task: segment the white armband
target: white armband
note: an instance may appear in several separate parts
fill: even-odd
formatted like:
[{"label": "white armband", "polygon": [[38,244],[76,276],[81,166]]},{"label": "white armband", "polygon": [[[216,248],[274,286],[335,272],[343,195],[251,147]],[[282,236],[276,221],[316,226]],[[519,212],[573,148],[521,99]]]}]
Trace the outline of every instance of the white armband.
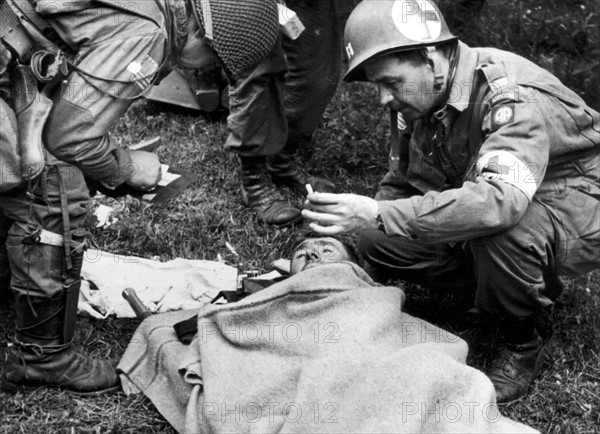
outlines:
[{"label": "white armband", "polygon": [[516,187],[520,190],[531,200],[537,190],[538,182],[535,176],[539,169],[537,163],[525,163],[512,153],[505,151],[492,151],[483,155],[477,162],[476,168],[477,174],[488,180],[494,180],[504,182],[512,185]]}]

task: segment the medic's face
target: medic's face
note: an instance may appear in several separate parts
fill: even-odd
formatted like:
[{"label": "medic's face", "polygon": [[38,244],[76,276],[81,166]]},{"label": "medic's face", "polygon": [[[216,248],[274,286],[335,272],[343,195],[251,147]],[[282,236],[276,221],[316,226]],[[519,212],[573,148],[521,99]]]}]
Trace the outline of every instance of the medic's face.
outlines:
[{"label": "medic's face", "polygon": [[435,76],[433,70],[429,64],[424,62],[418,64],[393,56],[384,56],[368,61],[364,67],[366,76],[369,81],[377,85],[381,104],[386,105],[402,114],[405,120],[414,120],[422,118],[433,112],[444,92],[434,91],[434,82]]},{"label": "medic's face", "polygon": [[297,246],[293,253],[291,260],[291,267],[290,271],[291,275],[297,274],[299,272],[317,266],[329,263],[338,263],[341,261],[352,261],[352,257],[344,245],[339,240],[328,237],[311,238],[304,241]]}]

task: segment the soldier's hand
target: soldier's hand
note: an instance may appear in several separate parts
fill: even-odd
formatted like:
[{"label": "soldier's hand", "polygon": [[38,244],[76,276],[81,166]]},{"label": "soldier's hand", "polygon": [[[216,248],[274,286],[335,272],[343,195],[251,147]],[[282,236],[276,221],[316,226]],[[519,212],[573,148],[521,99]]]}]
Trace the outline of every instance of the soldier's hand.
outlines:
[{"label": "soldier's hand", "polygon": [[378,224],[376,219],[378,211],[378,205],[376,201],[368,197],[352,194],[342,194],[320,193],[316,192],[308,195],[305,205],[306,207],[302,212],[303,217],[311,222],[309,225],[313,231],[325,235],[333,235],[346,232],[354,232],[369,228],[377,228]]},{"label": "soldier's hand", "polygon": [[126,183],[136,189],[144,191],[150,191],[156,187],[161,178],[161,164],[156,154],[144,151],[140,151],[132,150],[131,154],[133,169]]}]

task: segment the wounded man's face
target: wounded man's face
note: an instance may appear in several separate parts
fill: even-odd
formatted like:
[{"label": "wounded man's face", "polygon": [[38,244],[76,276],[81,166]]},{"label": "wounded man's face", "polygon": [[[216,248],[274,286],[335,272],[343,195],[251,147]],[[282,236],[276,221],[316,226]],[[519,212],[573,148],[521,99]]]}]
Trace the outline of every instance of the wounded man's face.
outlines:
[{"label": "wounded man's face", "polygon": [[292,255],[291,261],[290,274],[293,275],[299,272],[312,267],[329,263],[337,263],[341,261],[353,261],[353,257],[344,244],[335,238],[326,237],[320,238],[309,238],[299,244],[295,249]]}]

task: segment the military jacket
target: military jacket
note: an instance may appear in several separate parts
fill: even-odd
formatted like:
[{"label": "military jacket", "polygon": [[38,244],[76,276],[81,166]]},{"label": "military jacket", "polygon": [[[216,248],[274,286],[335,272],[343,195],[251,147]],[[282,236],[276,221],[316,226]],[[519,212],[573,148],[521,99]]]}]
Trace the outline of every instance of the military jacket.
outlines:
[{"label": "military jacket", "polygon": [[[109,83],[139,83],[139,87],[146,89],[156,78],[165,76],[176,66],[193,69],[205,67],[219,61],[214,52],[203,43],[202,32],[198,31],[191,9],[192,0],[73,0],[58,2],[47,0],[33,0],[39,14],[46,18],[56,30],[63,42],[76,52],[77,69],[94,78],[105,80],[107,84],[99,83],[107,89],[116,89],[130,99],[127,86],[110,87]],[[272,56],[265,59],[251,71],[247,71],[243,76],[230,83],[230,115],[228,119],[230,134],[227,145],[247,154],[260,153],[274,144],[281,146],[287,134],[284,108],[280,96],[282,90],[273,85],[276,75],[285,72],[285,63],[282,56]],[[85,175],[109,185],[121,178],[119,174],[131,164],[124,154],[122,160],[116,161],[114,154],[116,146],[112,141],[80,140],[68,149],[61,149],[60,159],[80,166]],[[148,53],[143,44],[135,40],[124,40],[119,37],[119,30],[142,21],[148,24],[152,34],[144,35],[147,39],[156,38],[155,48],[163,53],[160,62],[147,62]],[[101,48],[85,39],[91,36],[81,34],[81,22],[89,22],[96,16],[97,25],[104,28],[107,35]],[[133,80],[129,67],[133,63],[142,65],[141,78]],[[105,8],[124,12],[116,17],[108,15],[100,22]],[[134,88],[136,95],[144,94]],[[80,123],[77,118],[73,123]]]},{"label": "military jacket", "polygon": [[472,48],[459,42],[457,66],[451,83],[446,106],[427,119],[421,119],[408,126],[410,141],[401,170],[387,174],[376,197],[386,233],[418,239],[426,243],[464,241],[499,232],[515,224],[523,215],[530,201],[552,193],[544,185],[554,178],[585,177],[586,188],[600,200],[600,169],[587,164],[591,156],[600,153],[600,114],[585,105],[583,100],[547,71],[518,55],[491,48]]}]

